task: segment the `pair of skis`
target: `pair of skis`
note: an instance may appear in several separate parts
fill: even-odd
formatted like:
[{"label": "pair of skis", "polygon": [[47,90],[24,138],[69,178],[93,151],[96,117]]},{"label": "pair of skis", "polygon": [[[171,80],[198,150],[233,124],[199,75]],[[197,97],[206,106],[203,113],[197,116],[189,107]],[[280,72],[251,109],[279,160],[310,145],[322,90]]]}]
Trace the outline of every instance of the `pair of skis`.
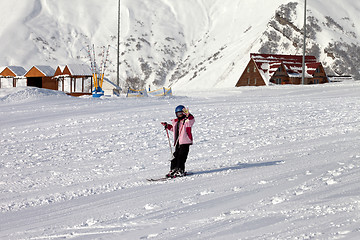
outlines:
[{"label": "pair of skis", "polygon": [[[178,178],[183,178],[181,177],[161,177],[159,178],[147,178],[146,180],[151,182],[158,181],[165,181]],[[182,177],[188,176],[194,174],[190,172],[185,172],[184,176]]]}]

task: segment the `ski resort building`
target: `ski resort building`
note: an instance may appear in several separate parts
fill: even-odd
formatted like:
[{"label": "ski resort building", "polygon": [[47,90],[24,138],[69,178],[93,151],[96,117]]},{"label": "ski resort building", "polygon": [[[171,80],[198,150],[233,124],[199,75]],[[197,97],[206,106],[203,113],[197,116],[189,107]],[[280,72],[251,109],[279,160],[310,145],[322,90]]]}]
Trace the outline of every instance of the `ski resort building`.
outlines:
[{"label": "ski resort building", "polygon": [[8,66],[0,70],[0,88],[7,88],[21,86],[26,86],[27,82],[26,83],[26,79],[24,76],[26,72],[26,71],[23,67],[17,66]]},{"label": "ski resort building", "polygon": [[[61,91],[73,96],[90,95],[92,94],[93,86],[93,77],[92,72],[89,66],[84,64],[71,64],[63,66],[58,66],[55,71],[51,66],[39,65],[35,65],[27,71],[22,67],[18,66],[12,66],[0,67],[0,88],[6,88],[26,86],[42,88]],[[121,89],[113,84],[108,80],[105,81],[109,89],[109,93],[118,95]]]},{"label": "ski resort building", "polygon": [[[260,86],[272,84],[302,84],[302,55],[287,55],[265,54],[260,54],[250,53],[250,60],[240,78],[236,84],[236,87],[245,86]],[[315,56],[305,56],[305,73],[304,84],[314,84],[327,83],[328,79],[324,69],[321,63],[317,61]]]},{"label": "ski resort building", "polygon": [[57,82],[57,90],[65,92],[68,94],[73,96],[90,95],[93,87],[92,80],[92,71],[88,65],[80,64],[70,64],[63,67],[62,66],[58,66],[54,74],[54,78]]},{"label": "ski resort building", "polygon": [[54,90],[58,90],[58,87],[57,82],[53,77],[55,73],[55,71],[51,66],[37,65],[31,68],[25,75],[27,79],[27,86],[31,86],[36,87],[49,89]]}]

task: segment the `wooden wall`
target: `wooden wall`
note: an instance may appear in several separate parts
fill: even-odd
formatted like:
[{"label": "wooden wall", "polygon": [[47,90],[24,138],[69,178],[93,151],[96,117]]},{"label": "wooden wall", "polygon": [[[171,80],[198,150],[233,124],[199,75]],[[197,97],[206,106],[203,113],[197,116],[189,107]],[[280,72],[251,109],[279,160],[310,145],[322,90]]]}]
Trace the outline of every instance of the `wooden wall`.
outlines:
[{"label": "wooden wall", "polygon": [[261,86],[266,85],[260,73],[259,72],[253,59],[251,59],[245,69],[243,73],[238,81],[236,85],[236,87],[245,86]]}]

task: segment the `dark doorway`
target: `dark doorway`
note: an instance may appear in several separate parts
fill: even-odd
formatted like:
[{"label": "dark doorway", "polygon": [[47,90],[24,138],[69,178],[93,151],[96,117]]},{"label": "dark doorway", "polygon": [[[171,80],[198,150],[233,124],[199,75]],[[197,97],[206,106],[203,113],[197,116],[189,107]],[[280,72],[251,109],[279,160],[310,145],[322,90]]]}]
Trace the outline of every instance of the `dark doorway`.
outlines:
[{"label": "dark doorway", "polygon": [[27,86],[31,86],[35,87],[42,88],[42,78],[40,77],[28,77],[27,80]]}]

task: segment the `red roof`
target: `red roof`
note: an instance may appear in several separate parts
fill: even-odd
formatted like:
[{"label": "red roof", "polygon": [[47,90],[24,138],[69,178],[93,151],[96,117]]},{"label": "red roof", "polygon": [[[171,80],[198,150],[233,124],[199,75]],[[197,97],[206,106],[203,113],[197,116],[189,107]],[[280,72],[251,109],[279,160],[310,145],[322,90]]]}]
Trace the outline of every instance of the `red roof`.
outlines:
[{"label": "red roof", "polygon": [[[297,62],[301,63],[302,61],[302,55],[289,55],[271,54],[261,54],[251,53],[250,56],[251,58],[256,59],[260,59],[269,61],[286,62],[293,62],[291,63]],[[317,62],[316,57],[314,56],[305,56],[305,62]]]},{"label": "red roof", "polygon": [[[258,69],[262,71],[262,74],[270,74],[267,76],[271,77],[276,72],[278,68],[282,65],[284,66],[289,76],[297,77],[301,76],[302,72],[302,61],[303,55],[288,55],[266,54],[259,54],[251,53],[250,56],[254,61],[258,68]],[[305,56],[305,60],[306,72],[308,75],[312,76],[320,64],[317,60],[315,56]]]}]

